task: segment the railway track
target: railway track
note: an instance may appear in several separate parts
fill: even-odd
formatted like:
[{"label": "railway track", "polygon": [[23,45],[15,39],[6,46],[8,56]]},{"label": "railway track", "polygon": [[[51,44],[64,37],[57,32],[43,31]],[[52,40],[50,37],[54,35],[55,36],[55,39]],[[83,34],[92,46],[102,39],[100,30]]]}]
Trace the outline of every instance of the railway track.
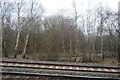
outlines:
[{"label": "railway track", "polygon": [[[101,77],[108,78],[113,78],[117,77],[119,80],[120,72],[120,67],[116,66],[95,66],[83,65],[71,64],[55,63],[51,63],[37,62],[27,61],[11,60],[3,60],[1,64],[1,65],[3,68],[2,72],[5,74],[6,73],[19,73],[23,74],[23,73],[27,74],[28,73],[35,74],[39,75],[38,74],[44,75],[42,74],[52,75],[56,75],[56,73],[58,77],[58,75],[67,76],[75,76],[73,77],[78,76],[76,77],[80,76],[83,76],[84,74],[84,77],[96,77],[103,78]],[[99,75],[96,75],[97,74]]]},{"label": "railway track", "polygon": [[[13,72],[3,72],[4,75],[4,79],[10,78],[8,77],[12,75],[12,78],[19,79],[17,78],[21,78],[21,80],[29,80],[27,79],[32,80],[34,79],[37,80],[40,80],[41,76],[44,77],[42,76],[47,77],[55,77],[55,80],[57,79],[59,80],[67,80],[65,79],[70,80],[97,80],[95,79],[100,80],[120,80],[118,78],[114,78],[102,77],[96,77],[82,76],[73,76],[67,75],[69,76],[63,75],[54,75],[50,74],[52,75],[48,74],[41,74],[33,73],[35,74],[31,73],[27,73]],[[32,75],[32,79],[31,78]],[[49,80],[48,78],[47,80]],[[37,79],[36,78],[37,76]],[[61,79],[61,78],[62,78],[63,79]],[[52,78],[52,80],[53,80],[53,79]]]}]

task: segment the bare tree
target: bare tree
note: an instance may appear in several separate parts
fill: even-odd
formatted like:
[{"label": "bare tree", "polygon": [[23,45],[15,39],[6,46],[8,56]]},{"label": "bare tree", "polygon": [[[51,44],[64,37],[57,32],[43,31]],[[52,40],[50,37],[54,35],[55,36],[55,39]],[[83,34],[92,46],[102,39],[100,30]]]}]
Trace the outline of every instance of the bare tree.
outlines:
[{"label": "bare tree", "polygon": [[[23,57],[25,57],[25,55],[27,47],[30,34],[31,31],[35,25],[35,21],[37,20],[37,17],[41,18],[41,15],[43,14],[40,14],[43,13],[42,9],[38,6],[36,5],[40,5],[35,3],[36,2],[31,1],[30,4],[30,14],[28,15],[28,19],[27,23],[28,31],[26,35],[26,37],[24,47],[22,54],[23,54]],[[41,13],[37,12],[36,9],[38,9],[38,8],[42,10],[40,11]],[[36,42],[35,45],[36,47]],[[39,15],[40,16],[38,16],[38,15]]]},{"label": "bare tree", "polygon": [[61,27],[60,25],[61,29],[60,31],[62,32],[60,32],[62,36],[61,40],[62,38],[62,44],[63,54],[65,58],[66,49],[65,51],[65,31],[66,33],[64,26],[65,26],[63,16],[62,14],[62,17],[60,21]]},{"label": "bare tree", "polygon": [[34,6],[34,2],[32,1],[30,5],[31,9],[30,7],[30,20],[28,17],[29,21],[28,19],[29,23],[27,23],[28,25],[28,32],[26,36],[24,48],[22,54],[23,54],[23,58],[25,58],[26,48],[27,48],[28,40],[31,29],[33,26],[33,21],[32,23],[33,19],[33,14],[34,16],[33,12]]},{"label": "bare tree", "polygon": [[16,26],[17,33],[16,37],[15,48],[14,47],[15,51],[15,56],[14,56],[16,59],[17,55],[17,51],[19,50],[17,50],[19,45],[19,41],[21,29],[22,29],[21,20],[20,21],[21,17],[21,11],[23,4],[23,2],[18,2],[16,3],[15,3],[17,10],[17,28]]},{"label": "bare tree", "polygon": [[2,32],[1,21],[0,24],[0,56],[2,56]]},{"label": "bare tree", "polygon": [[99,35],[101,38],[100,50],[102,57],[102,61],[104,61],[104,57],[103,48],[103,35],[104,27],[104,23],[106,19],[107,18],[105,13],[103,12],[105,12],[103,7],[101,5],[98,9],[98,14],[100,17],[99,25],[98,29]]},{"label": "bare tree", "polygon": [[120,65],[120,2],[117,4],[119,4],[118,9],[119,7],[118,12],[118,30],[116,30],[118,33],[118,65]]},{"label": "bare tree", "polygon": [[[11,43],[10,41],[8,44],[7,40],[6,40],[8,35],[7,34],[8,31],[8,34],[11,26],[11,17],[12,7],[12,3],[5,2],[1,2],[0,7],[1,13],[0,11],[1,15],[0,17],[1,25],[2,29],[1,27],[2,31],[2,44],[3,52],[5,53],[5,57],[8,57],[7,53],[8,55],[7,50],[8,52],[7,48]],[[10,37],[9,39],[11,39]],[[9,43],[10,43],[10,44],[9,45]]]},{"label": "bare tree", "polygon": [[[75,20],[74,24],[75,22],[75,26],[78,30],[79,29],[81,28],[78,28],[77,23],[78,17],[78,13],[76,8],[76,4],[77,3],[73,2],[73,5],[75,16],[74,22]],[[78,36],[79,32],[76,32],[75,37],[76,35],[76,46],[75,50],[76,54],[78,54],[79,42],[79,34]]]}]

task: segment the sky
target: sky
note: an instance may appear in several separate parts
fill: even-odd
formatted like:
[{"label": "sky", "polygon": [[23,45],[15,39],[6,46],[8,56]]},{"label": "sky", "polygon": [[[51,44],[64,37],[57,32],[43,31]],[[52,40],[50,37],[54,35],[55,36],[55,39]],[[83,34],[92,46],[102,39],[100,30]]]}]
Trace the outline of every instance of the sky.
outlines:
[{"label": "sky", "polygon": [[[73,16],[74,14],[74,10],[72,5],[73,3],[73,1],[76,3],[76,7],[77,9],[78,15],[81,14],[85,14],[86,9],[95,9],[97,5],[98,6],[100,5],[100,1],[102,5],[111,9],[114,11],[118,11],[118,3],[120,0],[36,0],[32,0],[38,3],[41,3],[43,7],[45,10],[44,14],[46,15],[44,16],[48,16],[58,14],[64,14],[65,17],[65,15],[70,16],[68,15]],[[15,2],[19,1],[20,2],[21,0],[6,0],[7,2],[11,1],[9,2]],[[22,0],[22,1],[26,2],[29,2],[30,0]]]},{"label": "sky", "polygon": [[[84,12],[86,9],[91,8],[95,8],[98,4],[99,6],[99,2],[101,2],[103,6],[105,6],[110,7],[113,11],[117,11],[118,9],[118,3],[120,0],[33,0],[33,1],[41,3],[42,5],[45,9],[45,11],[46,15],[50,15],[54,14],[59,13],[61,12],[62,14],[67,13],[68,14],[72,13],[73,9],[72,5],[73,1],[76,3],[76,7],[78,11],[79,13],[79,11]],[[6,0],[9,1],[20,1],[22,0]],[[31,0],[23,0],[21,1],[29,2]]]},{"label": "sky", "polygon": [[[41,2],[43,6],[46,10],[47,15],[56,14],[54,13],[64,12],[68,14],[70,14],[72,12],[73,8],[72,6],[73,2],[74,1],[76,3],[76,7],[79,13],[79,11],[80,11],[84,13],[85,10],[89,8],[95,8],[98,4],[99,6],[99,2],[101,2],[103,6],[105,6],[110,7],[113,11],[117,11],[118,9],[118,4],[119,0],[40,0],[35,0]],[[63,10],[61,12],[61,9],[65,9]]]},{"label": "sky", "polygon": [[91,5],[98,4],[96,3],[100,2],[104,4],[108,5],[113,8],[117,8],[118,2],[120,0],[37,0],[35,1],[40,1],[42,4],[43,2],[43,4],[46,8],[47,9],[62,9],[60,8],[71,9],[72,7],[72,3],[73,1],[77,3],[76,4],[80,9],[80,7],[83,8],[87,6],[89,2]]}]

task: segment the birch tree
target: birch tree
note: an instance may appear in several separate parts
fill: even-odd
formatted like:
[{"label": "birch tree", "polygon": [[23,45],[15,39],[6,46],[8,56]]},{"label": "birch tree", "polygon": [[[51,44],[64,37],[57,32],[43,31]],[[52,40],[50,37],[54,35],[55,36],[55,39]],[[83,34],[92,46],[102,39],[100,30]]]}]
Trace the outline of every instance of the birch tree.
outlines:
[{"label": "birch tree", "polygon": [[[26,35],[25,42],[22,54],[24,59],[25,57],[27,47],[30,34],[31,30],[34,29],[35,23],[37,19],[41,18],[42,13],[41,15],[42,12],[43,14],[43,10],[40,8],[40,4],[34,3],[36,2],[31,1],[30,4],[30,14],[28,14],[28,18],[26,22],[27,22],[26,25],[27,23],[28,31]],[[35,10],[40,9],[40,13]],[[36,42],[35,45],[36,47]],[[40,23],[41,23],[41,22],[40,21]]]},{"label": "birch tree", "polygon": [[97,29],[100,37],[101,38],[100,41],[100,52],[102,56],[102,61],[104,61],[104,54],[103,50],[104,46],[104,41],[103,38],[104,40],[103,36],[104,36],[106,31],[106,27],[107,23],[106,22],[109,18],[109,12],[108,14],[109,10],[106,9],[102,6],[101,5],[98,9],[98,14],[99,18],[98,25]]},{"label": "birch tree", "polygon": [[78,17],[78,13],[76,8],[76,4],[77,3],[73,2],[73,7],[75,16],[74,17],[74,22],[75,26],[78,30],[75,35],[76,37],[76,44],[75,53],[78,54],[79,52],[78,53],[79,43],[79,34],[78,36],[79,32],[78,32],[80,28],[78,28],[77,23]]},{"label": "birch tree", "polygon": [[17,2],[16,4],[15,2],[17,13],[17,24],[16,28],[17,32],[16,36],[15,47],[14,46],[15,52],[15,57],[14,55],[15,59],[17,57],[17,53],[19,44],[20,34],[22,27],[21,23],[22,25],[21,20],[21,12],[23,4],[23,2]]},{"label": "birch tree", "polygon": [[100,38],[100,52],[102,56],[102,62],[104,59],[103,46],[103,33],[104,25],[105,17],[103,11],[104,10],[102,6],[100,6],[98,12],[99,17],[100,15],[99,27],[98,26],[98,31]]}]

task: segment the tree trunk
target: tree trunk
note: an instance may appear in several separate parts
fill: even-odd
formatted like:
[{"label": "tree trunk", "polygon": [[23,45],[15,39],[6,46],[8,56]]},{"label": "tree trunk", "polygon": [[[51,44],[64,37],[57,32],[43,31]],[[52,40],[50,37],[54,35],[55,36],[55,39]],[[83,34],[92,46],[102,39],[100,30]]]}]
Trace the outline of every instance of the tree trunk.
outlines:
[{"label": "tree trunk", "polygon": [[[94,33],[93,41],[92,50],[93,50],[92,53],[95,54],[95,40],[96,38]],[[95,32],[96,20],[96,18],[95,18],[94,23],[93,27],[94,25],[93,29],[94,31],[92,32],[96,33]]]},{"label": "tree trunk", "polygon": [[23,55],[24,58],[25,56],[25,55],[27,47],[29,36],[29,32],[26,37],[25,43],[22,55]]},{"label": "tree trunk", "polygon": [[17,33],[15,45],[15,56],[14,56],[16,59],[17,55],[17,51],[19,43],[20,33],[21,32],[20,21],[20,16],[21,8],[20,4],[22,4],[18,2],[17,5],[17,18],[18,22],[17,27],[20,27],[20,28],[17,28],[18,32]]},{"label": "tree trunk", "polygon": [[36,48],[37,50],[37,45],[35,40],[34,47],[35,45],[34,52],[35,54],[37,52]]},{"label": "tree trunk", "polygon": [[75,51],[77,55],[78,53],[78,45],[79,47],[78,43],[79,45],[78,34],[76,31],[76,46]]},{"label": "tree trunk", "polygon": [[14,55],[15,59],[17,55],[17,51],[19,43],[20,34],[20,30],[18,30],[16,38],[15,46],[14,50],[15,48],[15,57]]},{"label": "tree trunk", "polygon": [[95,54],[95,37],[93,40],[93,54]]},{"label": "tree trunk", "polygon": [[101,51],[102,57],[102,61],[104,61],[104,57],[103,48],[103,37],[101,35]]},{"label": "tree trunk", "polygon": [[102,61],[104,61],[104,57],[103,48],[103,24],[104,20],[102,16],[101,15],[100,27],[100,31],[101,43],[101,51],[102,57]]},{"label": "tree trunk", "polygon": [[[3,26],[0,26],[0,53],[1,55],[0,55],[2,58],[2,28]],[[1,22],[0,24],[1,25]]]},{"label": "tree trunk", "polygon": [[65,58],[65,44],[64,37],[62,41],[63,47],[62,45],[63,49],[63,54]]},{"label": "tree trunk", "polygon": [[118,66],[120,66],[120,34],[118,34]]},{"label": "tree trunk", "polygon": [[2,53],[4,49],[4,56],[7,57],[9,57],[7,55],[7,51],[5,50],[7,50],[6,46],[6,42],[4,41],[2,41],[3,45],[2,43],[2,49],[3,47],[2,51]]},{"label": "tree trunk", "polygon": [[72,53],[72,45],[71,34],[71,30],[70,32],[70,56]]},{"label": "tree trunk", "polygon": [[16,52],[17,50],[17,49],[19,41],[20,31],[18,31],[16,38],[15,49]]},{"label": "tree trunk", "polygon": [[37,38],[36,40],[37,36],[37,31],[35,31],[35,35],[34,42],[34,53],[38,52],[37,51],[37,44],[36,42]]},{"label": "tree trunk", "polygon": [[[74,2],[73,1],[73,5],[75,16],[75,23],[74,21],[75,25],[76,29],[78,26],[77,25],[78,15],[76,7],[76,3]],[[76,44],[75,53],[78,54],[78,49],[79,43],[78,36],[79,32],[77,31],[75,35],[76,37]]]}]

